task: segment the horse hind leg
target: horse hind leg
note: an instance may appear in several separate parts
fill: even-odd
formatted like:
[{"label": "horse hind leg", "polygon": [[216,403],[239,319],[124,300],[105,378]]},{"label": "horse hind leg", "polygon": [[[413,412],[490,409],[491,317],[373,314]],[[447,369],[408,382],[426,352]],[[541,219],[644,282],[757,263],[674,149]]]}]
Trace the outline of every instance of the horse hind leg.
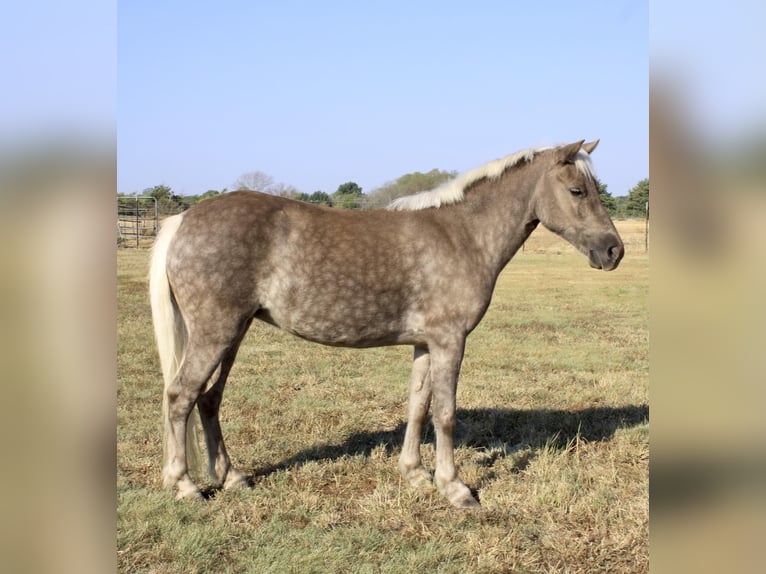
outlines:
[{"label": "horse hind leg", "polygon": [[163,471],[163,484],[166,489],[176,492],[177,498],[201,498],[201,493],[189,474],[186,437],[189,417],[205,386],[221,362],[226,347],[206,345],[190,340],[185,352],[185,358],[177,374],[166,390],[167,409],[166,418],[166,459]]},{"label": "horse hind leg", "polygon": [[247,485],[247,478],[245,474],[232,466],[224,442],[219,419],[219,410],[226,381],[235,359],[242,337],[240,337],[225,353],[217,371],[214,375],[215,383],[202,393],[197,403],[205,436],[208,453],[208,471],[216,486],[221,486],[225,489],[235,489]]}]

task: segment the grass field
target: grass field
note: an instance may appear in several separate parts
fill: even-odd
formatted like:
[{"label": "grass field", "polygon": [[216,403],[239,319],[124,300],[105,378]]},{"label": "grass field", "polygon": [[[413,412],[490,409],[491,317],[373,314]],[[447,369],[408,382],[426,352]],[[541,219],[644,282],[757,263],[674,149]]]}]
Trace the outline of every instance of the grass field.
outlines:
[{"label": "grass field", "polygon": [[[177,501],[161,489],[161,379],[153,341],[146,282],[148,250],[118,249],[118,559],[121,572],[298,572],[458,572],[648,572],[648,257],[644,250],[643,221],[616,222],[628,249],[620,268],[610,274],[590,269],[585,257],[545,230],[537,230],[501,276],[491,306],[483,322],[469,338],[459,384],[456,461],[463,480],[479,495],[481,511],[456,511],[434,490],[412,491],[398,475],[397,462],[404,431],[411,347],[362,350],[334,349],[303,342],[266,325],[254,324],[244,341],[227,386],[220,418],[233,464],[253,476],[253,488],[232,492],[214,492],[206,502]],[[433,469],[434,439],[430,427],[424,438],[424,463]]]}]

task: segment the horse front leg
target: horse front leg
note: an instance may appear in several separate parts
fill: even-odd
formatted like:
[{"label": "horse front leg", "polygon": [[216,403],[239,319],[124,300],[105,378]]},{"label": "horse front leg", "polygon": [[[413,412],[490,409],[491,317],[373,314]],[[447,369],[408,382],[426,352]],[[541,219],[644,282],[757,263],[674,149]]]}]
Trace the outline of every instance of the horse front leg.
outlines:
[{"label": "horse front leg", "polygon": [[433,418],[436,437],[436,464],[434,481],[439,492],[448,499],[453,506],[461,508],[477,508],[479,504],[468,488],[459,477],[454,462],[454,434],[456,410],[456,392],[458,376],[463,355],[465,339],[439,348],[431,348],[431,361],[430,372],[433,400]]},{"label": "horse front leg", "polygon": [[422,465],[420,447],[423,426],[426,419],[431,400],[431,380],[429,375],[430,357],[427,348],[415,346],[414,357],[409,393],[407,425],[401,454],[399,460],[399,468],[403,477],[414,487],[420,487],[426,484],[431,484],[432,478],[429,472]]}]

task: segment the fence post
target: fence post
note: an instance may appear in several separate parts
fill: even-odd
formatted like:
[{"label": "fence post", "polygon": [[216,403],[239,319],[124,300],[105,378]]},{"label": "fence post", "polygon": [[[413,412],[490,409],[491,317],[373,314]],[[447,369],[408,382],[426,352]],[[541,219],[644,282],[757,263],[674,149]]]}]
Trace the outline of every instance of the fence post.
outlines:
[{"label": "fence post", "polygon": [[649,222],[649,202],[647,201],[645,205],[645,253],[648,253],[648,244]]},{"label": "fence post", "polygon": [[139,248],[140,233],[140,229],[139,227],[140,223],[139,212],[139,203],[138,192],[135,195],[135,220],[136,242],[136,248]]}]

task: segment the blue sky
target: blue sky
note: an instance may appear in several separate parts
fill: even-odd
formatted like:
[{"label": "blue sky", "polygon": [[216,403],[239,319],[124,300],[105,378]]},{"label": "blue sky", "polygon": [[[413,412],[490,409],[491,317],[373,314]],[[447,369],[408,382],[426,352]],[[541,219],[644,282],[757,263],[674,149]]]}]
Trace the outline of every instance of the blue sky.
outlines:
[{"label": "blue sky", "polygon": [[650,38],[650,60],[652,73],[670,86],[684,102],[683,114],[694,126],[697,133],[709,140],[713,146],[766,129],[766,75],[764,71],[764,57],[766,53],[766,35],[763,30],[766,19],[766,3],[761,0],[737,0],[725,2],[700,3],[690,0],[657,1],[651,3]]},{"label": "blue sky", "polygon": [[102,0],[71,0],[67,2],[53,2],[49,0],[29,0],[22,2],[4,2],[0,25],[0,146],[15,148],[62,135],[108,138],[114,133],[117,94],[116,41],[116,5]]},{"label": "blue sky", "polygon": [[434,168],[462,171],[526,147],[601,138],[594,160],[598,174],[614,195],[622,195],[648,174],[648,10],[645,2],[537,2],[475,1],[300,2],[283,0],[279,2],[119,2],[118,7],[117,112],[118,192],[132,193],[157,184],[167,184],[180,194],[194,194],[229,186],[244,172],[259,170],[304,192],[333,191],[345,181],[355,181],[367,192],[406,173]]}]

